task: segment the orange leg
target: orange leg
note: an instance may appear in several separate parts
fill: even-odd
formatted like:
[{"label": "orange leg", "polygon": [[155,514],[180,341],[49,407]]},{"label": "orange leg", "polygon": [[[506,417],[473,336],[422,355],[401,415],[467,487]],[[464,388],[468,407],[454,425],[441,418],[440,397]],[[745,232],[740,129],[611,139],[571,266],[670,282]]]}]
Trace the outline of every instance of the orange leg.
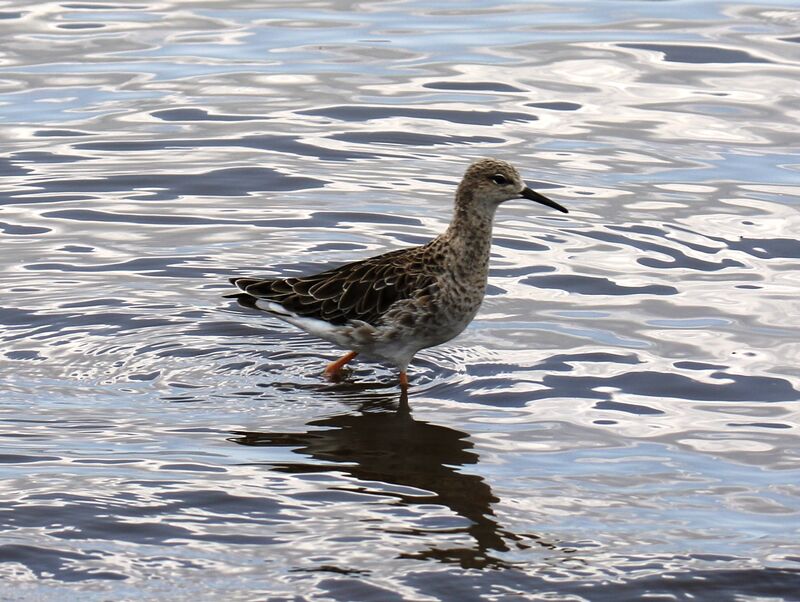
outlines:
[{"label": "orange leg", "polygon": [[352,360],[358,355],[357,352],[350,352],[339,359],[329,364],[325,369],[324,373],[327,378],[332,379],[339,377],[342,369],[346,364]]},{"label": "orange leg", "polygon": [[408,391],[409,384],[407,375],[406,371],[401,371],[400,373],[399,380],[401,391],[406,392]]}]

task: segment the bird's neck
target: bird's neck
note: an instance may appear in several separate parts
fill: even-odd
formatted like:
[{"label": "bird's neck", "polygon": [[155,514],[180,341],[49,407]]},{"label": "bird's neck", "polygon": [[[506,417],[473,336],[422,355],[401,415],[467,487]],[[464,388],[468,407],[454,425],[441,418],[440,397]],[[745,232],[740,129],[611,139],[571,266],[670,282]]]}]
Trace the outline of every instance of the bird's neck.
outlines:
[{"label": "bird's neck", "polygon": [[492,230],[496,206],[483,206],[472,203],[470,199],[465,199],[463,195],[458,195],[452,219],[447,231],[441,236],[447,240],[451,253],[451,260],[453,268],[466,273],[475,272],[476,276],[485,277],[488,272],[488,265],[491,246]]}]

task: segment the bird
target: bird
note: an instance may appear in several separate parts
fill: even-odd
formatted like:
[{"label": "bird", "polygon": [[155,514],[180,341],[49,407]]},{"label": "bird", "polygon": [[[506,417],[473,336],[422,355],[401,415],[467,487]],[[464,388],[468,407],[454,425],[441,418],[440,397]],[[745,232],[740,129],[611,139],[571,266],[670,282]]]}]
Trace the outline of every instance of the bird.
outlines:
[{"label": "bird", "polygon": [[345,365],[360,355],[394,365],[399,371],[400,390],[406,395],[409,387],[407,368],[419,350],[445,343],[460,334],[475,317],[483,300],[487,284],[493,223],[497,206],[513,199],[527,199],[568,214],[563,206],[528,187],[514,166],[503,160],[486,157],[469,165],[456,191],[452,218],[446,230],[424,245],[391,251],[311,275],[282,278],[233,277],[228,280],[239,290],[232,294],[241,305],[260,310],[348,351],[345,355],[327,365],[323,374],[331,380],[339,380]]}]

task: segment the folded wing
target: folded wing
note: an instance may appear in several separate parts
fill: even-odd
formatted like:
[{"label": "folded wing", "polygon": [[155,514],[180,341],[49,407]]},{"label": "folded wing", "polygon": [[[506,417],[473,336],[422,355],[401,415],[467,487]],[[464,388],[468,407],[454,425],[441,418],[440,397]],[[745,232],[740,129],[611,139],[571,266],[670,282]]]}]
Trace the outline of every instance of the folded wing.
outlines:
[{"label": "folded wing", "polygon": [[436,276],[417,260],[417,247],[392,252],[376,257],[352,263],[311,276],[258,280],[243,278],[235,278],[230,281],[247,294],[257,299],[264,299],[279,304],[288,311],[301,316],[318,318],[339,325],[355,319],[375,325],[386,311],[396,302],[423,294],[436,283]]}]

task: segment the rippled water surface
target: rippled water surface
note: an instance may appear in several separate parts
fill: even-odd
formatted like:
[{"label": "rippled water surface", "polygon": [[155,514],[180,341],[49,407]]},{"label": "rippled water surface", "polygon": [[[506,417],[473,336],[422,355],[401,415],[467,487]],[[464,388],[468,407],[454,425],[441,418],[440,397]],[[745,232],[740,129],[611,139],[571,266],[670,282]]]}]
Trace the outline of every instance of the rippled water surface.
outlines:
[{"label": "rippled water surface", "polygon": [[[1,375],[0,591],[2,599],[327,600],[797,600],[800,589],[800,309],[799,174],[800,10],[795,2],[322,1],[318,2],[21,2],[0,2],[0,113]],[[489,294],[474,324],[454,342],[420,353],[411,369],[410,411],[403,411],[392,368],[362,361],[341,384],[325,383],[319,372],[340,351],[224,298],[229,275],[297,274],[425,241],[446,227],[455,185],[469,162],[484,155],[513,160],[533,186],[571,209],[567,216],[519,200],[498,212]]]}]

